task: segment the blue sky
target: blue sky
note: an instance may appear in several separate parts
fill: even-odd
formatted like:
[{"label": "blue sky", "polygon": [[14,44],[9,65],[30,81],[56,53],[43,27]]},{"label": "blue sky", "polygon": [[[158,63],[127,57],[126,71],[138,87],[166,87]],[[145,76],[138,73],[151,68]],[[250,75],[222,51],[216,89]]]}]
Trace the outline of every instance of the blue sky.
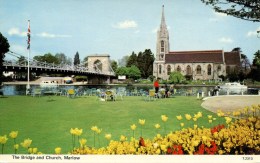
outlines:
[{"label": "blue sky", "polygon": [[156,32],[159,27],[161,19],[162,5],[165,5],[165,13],[166,23],[169,29],[170,39],[170,51],[200,50],[217,50],[222,49],[229,51],[236,47],[241,47],[243,53],[252,61],[254,53],[260,49],[260,38],[257,38],[256,31],[260,29],[260,23],[255,23],[238,19],[233,17],[215,13],[212,8],[204,4],[199,0],[0,0],[0,31],[8,40],[12,51],[27,56],[26,44],[27,20],[31,21],[31,58],[36,55],[42,55],[49,52],[53,54],[59,53],[63,53],[73,59],[78,50],[81,60],[85,57],[92,54],[109,54],[111,59],[116,61],[126,55],[130,55],[133,51],[137,53],[146,49],[151,49],[155,55],[156,41]]}]

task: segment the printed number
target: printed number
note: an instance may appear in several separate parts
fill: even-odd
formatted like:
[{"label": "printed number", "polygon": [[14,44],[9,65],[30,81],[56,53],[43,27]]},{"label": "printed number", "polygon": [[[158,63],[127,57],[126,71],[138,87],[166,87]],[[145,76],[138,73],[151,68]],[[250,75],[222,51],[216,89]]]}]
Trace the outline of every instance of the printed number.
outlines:
[{"label": "printed number", "polygon": [[253,157],[243,157],[243,160],[253,160]]}]

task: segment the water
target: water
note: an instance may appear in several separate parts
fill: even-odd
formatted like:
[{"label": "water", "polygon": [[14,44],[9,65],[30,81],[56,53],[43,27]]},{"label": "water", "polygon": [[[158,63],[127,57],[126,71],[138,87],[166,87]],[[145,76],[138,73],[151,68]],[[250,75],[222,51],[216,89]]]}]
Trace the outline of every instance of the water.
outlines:
[{"label": "water", "polygon": [[[31,85],[31,92],[34,92],[35,89],[39,89],[39,88],[43,91],[41,92],[47,91],[51,91],[60,92],[60,94],[64,94],[65,95],[68,89],[74,89],[78,91],[79,95],[88,94],[86,95],[91,95],[95,94],[95,90],[98,89],[108,89],[106,88],[115,89],[122,89],[126,90],[126,95],[130,96],[133,95],[140,95],[143,93],[148,92],[149,89],[153,89],[153,85],[129,85],[131,86],[123,85],[60,85],[56,87],[41,87],[38,85]],[[215,86],[176,86],[175,88],[174,86],[175,95],[186,96],[196,96],[198,92],[200,95],[203,91],[204,92],[204,96],[208,96],[208,92],[213,90]],[[20,95],[26,95],[26,85],[3,85],[2,90],[3,94],[7,96]],[[250,88],[243,94],[252,94],[257,95],[258,93],[259,88]],[[219,94],[222,95],[226,93],[220,91]]]}]

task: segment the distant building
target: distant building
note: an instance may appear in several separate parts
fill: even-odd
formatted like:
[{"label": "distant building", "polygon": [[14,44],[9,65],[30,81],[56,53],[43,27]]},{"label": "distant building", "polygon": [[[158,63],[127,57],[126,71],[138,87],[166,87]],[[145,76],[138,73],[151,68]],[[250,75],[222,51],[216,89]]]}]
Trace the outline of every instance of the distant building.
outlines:
[{"label": "distant building", "polygon": [[170,51],[169,33],[166,24],[164,13],[164,5],[162,8],[162,14],[160,27],[157,33],[156,56],[155,60],[153,64],[153,76],[164,79],[168,79],[171,72],[175,71],[179,71],[185,76],[193,80],[219,80],[221,75],[225,76],[233,71],[237,69],[238,70],[241,66],[241,61],[240,51],[225,52],[222,50],[212,50],[190,51]]}]

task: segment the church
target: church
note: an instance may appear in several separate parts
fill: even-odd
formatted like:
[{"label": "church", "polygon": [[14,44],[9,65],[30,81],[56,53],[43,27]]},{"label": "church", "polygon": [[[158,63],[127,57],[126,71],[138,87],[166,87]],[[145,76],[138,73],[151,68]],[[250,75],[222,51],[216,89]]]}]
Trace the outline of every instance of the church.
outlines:
[{"label": "church", "polygon": [[164,6],[162,6],[162,10],[161,23],[159,28],[157,32],[156,53],[155,60],[153,64],[153,76],[161,79],[168,80],[171,72],[177,71],[183,74],[187,79],[194,80],[220,80],[220,76],[226,76],[231,72],[239,70],[241,66],[241,55],[239,51],[226,52],[222,50],[211,50],[189,51],[170,51],[169,33],[166,24],[164,13]]}]

